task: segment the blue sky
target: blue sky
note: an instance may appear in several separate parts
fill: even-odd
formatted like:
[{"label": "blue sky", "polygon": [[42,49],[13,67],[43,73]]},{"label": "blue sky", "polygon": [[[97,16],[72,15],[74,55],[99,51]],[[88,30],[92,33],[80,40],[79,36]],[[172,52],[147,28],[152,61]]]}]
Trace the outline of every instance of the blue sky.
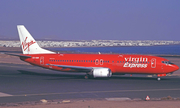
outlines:
[{"label": "blue sky", "polygon": [[36,39],[40,39],[49,38],[55,40],[100,40],[98,39],[106,40],[110,39],[111,40],[175,40],[180,41],[180,0],[0,0],[0,37],[13,38],[17,38],[18,40],[18,35],[16,26],[20,24],[25,25],[25,26],[33,36]]}]

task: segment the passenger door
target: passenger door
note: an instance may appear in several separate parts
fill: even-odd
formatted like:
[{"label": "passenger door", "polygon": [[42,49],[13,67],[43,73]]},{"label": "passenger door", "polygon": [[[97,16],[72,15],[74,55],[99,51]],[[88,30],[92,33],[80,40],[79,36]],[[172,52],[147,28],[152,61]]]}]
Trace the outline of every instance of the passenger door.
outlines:
[{"label": "passenger door", "polygon": [[157,59],[153,58],[151,60],[151,68],[156,68],[156,60]]},{"label": "passenger door", "polygon": [[40,58],[40,65],[44,65],[44,57],[42,55]]}]

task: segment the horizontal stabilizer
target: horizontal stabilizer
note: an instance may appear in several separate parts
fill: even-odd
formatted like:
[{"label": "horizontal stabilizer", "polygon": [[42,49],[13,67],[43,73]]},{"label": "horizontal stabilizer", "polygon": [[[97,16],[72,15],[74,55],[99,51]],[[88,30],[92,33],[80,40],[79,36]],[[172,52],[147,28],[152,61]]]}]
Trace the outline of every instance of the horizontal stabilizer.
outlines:
[{"label": "horizontal stabilizer", "polygon": [[28,56],[21,54],[10,53],[6,53],[4,54],[15,56],[28,58],[31,58],[31,56]]}]

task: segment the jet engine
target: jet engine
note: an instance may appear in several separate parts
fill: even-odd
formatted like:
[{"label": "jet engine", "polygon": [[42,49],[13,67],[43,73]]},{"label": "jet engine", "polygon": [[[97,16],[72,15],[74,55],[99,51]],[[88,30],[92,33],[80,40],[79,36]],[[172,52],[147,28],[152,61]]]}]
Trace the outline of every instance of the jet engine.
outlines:
[{"label": "jet engine", "polygon": [[90,73],[90,75],[94,77],[94,78],[99,77],[111,77],[112,73],[110,69],[108,68],[93,68],[93,69]]}]

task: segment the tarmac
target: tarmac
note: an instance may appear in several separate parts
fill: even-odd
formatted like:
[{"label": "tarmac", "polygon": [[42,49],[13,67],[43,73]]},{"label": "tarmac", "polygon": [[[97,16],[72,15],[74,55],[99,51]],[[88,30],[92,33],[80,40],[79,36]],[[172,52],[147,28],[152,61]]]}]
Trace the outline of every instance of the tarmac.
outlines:
[{"label": "tarmac", "polygon": [[[165,102],[164,104],[171,102],[172,103],[176,103],[173,107],[180,106],[178,103],[180,103],[179,99],[180,97],[180,84],[179,86],[180,78],[180,70],[176,71],[172,76],[162,77],[161,81],[157,81],[155,76],[150,77],[145,75],[140,75],[127,76],[129,75],[122,76],[116,75],[110,78],[94,79],[84,79],[85,74],[79,73],[67,73],[49,70],[34,66],[28,64],[22,61],[20,61],[18,57],[13,57],[6,55],[0,54],[0,106],[20,106],[25,103],[29,103],[33,105],[42,105],[42,103],[40,100],[47,100],[47,103],[43,105],[48,105],[51,104],[55,105],[61,103],[68,103],[75,104],[81,101],[85,106],[87,101],[92,102],[103,103],[108,101],[112,102],[115,106],[114,107],[118,106],[118,102],[124,101],[125,103],[128,102],[131,104],[135,101],[136,105],[139,101],[144,103],[145,98],[148,96],[150,97],[151,101],[159,101],[159,105],[163,107],[162,103]],[[170,61],[180,66],[180,58],[167,57]],[[20,102],[21,104],[16,105]]]}]

